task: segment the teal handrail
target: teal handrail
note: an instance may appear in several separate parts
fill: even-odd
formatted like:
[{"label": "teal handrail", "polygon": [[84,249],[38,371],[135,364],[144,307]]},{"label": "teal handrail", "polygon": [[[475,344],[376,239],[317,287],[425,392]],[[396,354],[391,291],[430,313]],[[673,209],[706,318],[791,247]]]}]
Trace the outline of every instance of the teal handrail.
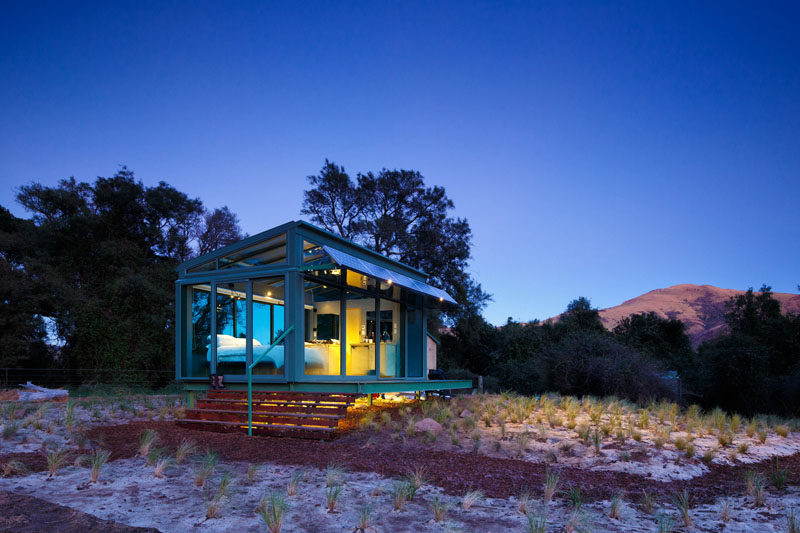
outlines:
[{"label": "teal handrail", "polygon": [[[248,388],[248,435],[252,437],[252,370],[261,360],[265,356],[289,334],[294,329],[294,325],[292,325],[282,333],[265,351],[256,358],[253,361],[247,368]],[[284,350],[284,369],[286,365],[286,354]]]}]

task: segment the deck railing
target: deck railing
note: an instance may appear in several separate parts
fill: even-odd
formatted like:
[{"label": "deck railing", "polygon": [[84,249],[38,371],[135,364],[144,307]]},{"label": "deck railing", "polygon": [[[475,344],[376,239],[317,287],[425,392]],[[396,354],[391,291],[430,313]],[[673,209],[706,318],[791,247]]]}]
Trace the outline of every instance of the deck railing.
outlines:
[{"label": "deck railing", "polygon": [[[248,390],[248,435],[252,437],[252,370],[261,360],[264,357],[277,345],[281,343],[286,336],[294,329],[294,325],[290,325],[265,351],[256,358],[253,361],[247,368]],[[284,350],[284,367],[286,363],[286,354]]]}]

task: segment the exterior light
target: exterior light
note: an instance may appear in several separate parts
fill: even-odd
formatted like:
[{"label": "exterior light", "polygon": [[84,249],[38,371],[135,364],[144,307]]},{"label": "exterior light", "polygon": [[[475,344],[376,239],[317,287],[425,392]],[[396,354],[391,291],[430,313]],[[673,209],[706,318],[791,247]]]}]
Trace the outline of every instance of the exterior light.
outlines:
[{"label": "exterior light", "polygon": [[390,278],[388,281],[387,279],[387,284],[391,285],[392,284],[392,280]]},{"label": "exterior light", "polygon": [[442,302],[443,301],[443,297],[439,297],[439,301]]},{"label": "exterior light", "polygon": [[268,291],[267,294],[267,296],[272,296],[272,292],[270,291]]}]

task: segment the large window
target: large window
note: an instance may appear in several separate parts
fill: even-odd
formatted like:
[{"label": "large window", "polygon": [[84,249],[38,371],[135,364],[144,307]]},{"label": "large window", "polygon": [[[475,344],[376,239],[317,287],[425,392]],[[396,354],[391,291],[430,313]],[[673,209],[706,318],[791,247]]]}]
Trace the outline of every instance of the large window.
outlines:
[{"label": "large window", "polygon": [[376,343],[379,339],[374,327],[372,331],[368,331],[368,313],[375,314],[375,297],[357,292],[347,290],[345,304],[346,315],[345,340],[346,376],[374,376],[376,372],[375,353]]},{"label": "large window", "polygon": [[374,312],[367,314],[367,332],[373,331],[380,340],[380,377],[405,377],[405,353],[403,341],[403,333],[400,322],[401,312],[401,304],[388,300],[380,299],[380,312],[377,318]]},{"label": "large window", "polygon": [[238,374],[242,375],[246,374],[247,352],[247,298],[245,282],[218,284],[216,292],[217,367],[217,374]]},{"label": "large window", "polygon": [[261,359],[253,368],[253,375],[283,375],[285,371],[285,353],[283,341],[270,349],[273,342],[280,337],[284,330],[284,277],[252,280],[253,350],[253,362],[261,355]]},{"label": "large window", "polygon": [[341,370],[341,290],[323,285],[315,281],[305,280],[304,289],[305,334],[304,345],[304,360],[305,374],[312,375],[339,375]]},{"label": "large window", "polygon": [[210,286],[206,284],[183,286],[184,318],[185,332],[183,340],[181,367],[181,377],[208,377],[210,373],[211,351],[210,340],[211,324],[211,297]]}]

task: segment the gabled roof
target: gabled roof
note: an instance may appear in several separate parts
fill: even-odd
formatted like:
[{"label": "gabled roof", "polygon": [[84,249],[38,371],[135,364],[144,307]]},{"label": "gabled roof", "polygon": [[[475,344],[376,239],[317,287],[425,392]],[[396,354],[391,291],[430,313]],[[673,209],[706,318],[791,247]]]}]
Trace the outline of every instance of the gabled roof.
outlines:
[{"label": "gabled roof", "polygon": [[302,220],[289,222],[246,238],[208,253],[186,261],[178,265],[174,270],[179,271],[192,268],[210,261],[233,253],[241,249],[247,248],[274,237],[292,228],[301,228],[307,232],[319,235],[327,239],[332,240],[345,251],[353,250],[383,262],[389,262],[401,272],[419,277],[428,278],[427,273],[403,263],[387,257],[326,230]]}]

